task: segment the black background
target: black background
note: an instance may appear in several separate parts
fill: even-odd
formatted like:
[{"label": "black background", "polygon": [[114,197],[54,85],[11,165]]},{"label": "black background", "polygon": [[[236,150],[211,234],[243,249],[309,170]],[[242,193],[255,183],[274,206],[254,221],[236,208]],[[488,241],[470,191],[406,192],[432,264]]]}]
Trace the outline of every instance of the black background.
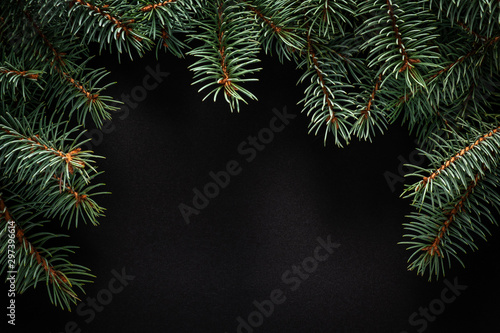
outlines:
[{"label": "black background", "polygon": [[[92,61],[93,66],[104,66],[113,72],[108,78],[118,83],[107,91],[117,99],[141,85],[148,66],[168,72],[169,76],[123,119],[115,116],[112,129],[93,150],[106,158],[98,163],[105,174],[99,178],[113,194],[100,197],[99,203],[108,209],[99,226],[83,225],[71,231],[71,243],[81,247],[71,259],[90,268],[97,277],[81,297],[83,302],[107,288],[114,271],[124,270],[135,278],[87,323],[88,316],[62,310],[51,305],[43,284],[16,298],[16,328],[18,332],[64,332],[68,322],[76,322],[74,332],[236,332],[240,316],[246,319],[256,309],[252,302],[268,300],[273,289],[281,289],[287,298],[253,332],[416,332],[422,325],[410,326],[409,317],[440,297],[445,284],[443,279],[432,282],[406,269],[409,252],[401,245],[405,215],[410,212],[409,202],[399,197],[404,185],[398,182],[393,192],[384,176],[385,172],[399,173],[399,156],[408,159],[416,145],[404,126],[392,125],[384,135],[378,135],[373,142],[354,142],[340,150],[331,143],[324,147],[322,136],[307,135],[308,119],[299,103],[305,86],[295,85],[301,74],[290,65],[282,65],[275,59],[264,57],[258,83],[247,85],[260,99],[242,108],[240,113],[231,113],[224,102],[202,101],[203,93],[198,93],[188,66],[194,60],[162,55],[159,60],[151,53],[133,61],[106,55]],[[478,241],[479,250],[464,256],[465,270],[456,261],[445,277],[468,287],[420,332],[498,331],[499,267],[500,231],[492,226],[493,233],[488,242]],[[223,170],[230,160],[238,160],[242,169],[208,206],[186,224],[179,211],[180,202],[192,206],[193,188],[201,188],[210,181],[209,172]],[[274,109],[284,109],[297,116],[249,163],[237,150],[239,144],[269,125]],[[326,238],[341,245],[293,292],[282,280],[282,274],[313,254],[318,237]]]}]

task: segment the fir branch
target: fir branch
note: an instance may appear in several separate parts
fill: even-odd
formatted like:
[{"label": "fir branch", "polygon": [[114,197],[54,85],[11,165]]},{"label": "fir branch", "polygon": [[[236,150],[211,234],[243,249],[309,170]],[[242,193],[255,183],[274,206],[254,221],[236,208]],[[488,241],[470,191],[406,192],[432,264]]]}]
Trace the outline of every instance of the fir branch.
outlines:
[{"label": "fir branch", "polygon": [[316,72],[323,95],[323,99],[328,107],[329,116],[326,121],[327,123],[330,122],[335,125],[335,126],[338,131],[339,127],[337,116],[336,118],[335,113],[333,107],[333,103],[329,92],[326,86],[326,83],[323,74],[320,69],[320,66],[312,45],[311,39],[309,33],[307,36],[308,53],[313,63],[313,67]]},{"label": "fir branch", "polygon": [[274,32],[278,34],[281,33],[282,29],[283,28],[277,25],[272,21],[263,15],[261,11],[260,11],[256,8],[249,5],[248,4],[247,8],[256,14],[259,19],[261,20],[271,28]]},{"label": "fir branch", "polygon": [[[39,141],[39,134],[32,137],[28,137],[16,132],[11,131],[2,125],[0,125],[0,130],[7,134],[1,138],[13,138],[14,140],[18,140],[22,143],[31,148],[28,150],[34,155],[39,155],[45,153],[45,152],[53,156],[60,157],[63,162],[65,163],[69,173],[73,175],[75,166],[78,169],[82,169],[85,167],[85,163],[77,156],[81,150],[81,148],[77,148],[69,152],[65,152],[48,146],[44,144]],[[2,146],[2,148],[6,148],[8,144]],[[30,158],[29,154],[26,158]],[[7,155],[5,158],[9,158]]]},{"label": "fir branch", "polygon": [[452,61],[447,65],[425,79],[425,82],[429,82],[439,76],[448,72],[456,66],[464,62],[464,61],[477,55],[480,53],[485,53],[490,47],[495,45],[500,39],[500,36],[496,36],[490,37],[483,36],[471,30],[463,23],[460,22],[457,24],[463,28],[467,31],[471,31],[471,34],[481,41],[481,43],[474,42],[472,46],[469,51],[465,54]]},{"label": "fir branch", "polygon": [[[389,109],[394,97],[398,93],[391,87],[392,80],[386,81],[384,86],[382,86],[383,76],[381,73],[376,76],[377,71],[367,71],[363,76],[363,80],[359,83],[355,84],[361,92],[357,92],[353,93],[358,101],[355,113],[357,119],[352,128],[352,133],[362,140],[372,140],[372,137],[378,132],[383,133],[387,128],[388,114],[387,109]],[[376,77],[371,80],[370,84],[364,82],[371,77]]]},{"label": "fir branch", "polygon": [[[346,89],[352,87],[347,74],[349,70],[343,60],[334,56],[330,46],[322,44],[320,40],[313,40],[314,36],[307,35],[307,57],[299,64],[299,68],[307,64],[306,70],[298,82],[303,82],[309,77],[309,84],[306,89],[304,98],[300,101],[304,103],[304,111],[311,115],[310,132],[314,131],[316,135],[322,127],[325,126],[324,140],[325,144],[329,133],[333,134],[334,141],[338,146],[342,146],[342,141],[349,142],[351,131],[351,119],[354,113],[348,108],[354,105],[353,97],[346,93]],[[340,46],[341,44],[333,40],[330,45]]]},{"label": "fir branch", "polygon": [[467,59],[475,55],[481,48],[481,44],[475,44],[473,48],[466,54],[460,57],[435,73],[426,78],[426,82],[430,81],[439,76],[446,73],[452,69],[455,66],[463,62]]},{"label": "fir branch", "polygon": [[[437,110],[452,105],[464,104],[459,100],[464,96],[466,101],[477,81],[484,77],[480,71],[474,70],[472,66],[480,66],[485,53],[500,40],[500,38],[492,37],[482,44],[476,43],[464,54],[452,61],[447,61],[443,67],[436,72],[427,74],[424,81],[428,89],[424,92],[423,86],[413,91],[407,92],[402,95],[397,99],[396,108],[400,110],[402,105],[406,103],[406,116],[411,119],[410,127],[419,126],[418,124],[426,121],[425,119],[437,114]],[[463,116],[463,111],[456,110],[456,116]],[[416,99],[414,104],[407,104],[412,99]],[[470,71],[470,76],[464,75],[464,71]],[[438,101],[437,105],[432,101]],[[430,112],[422,112],[423,109]],[[477,60],[473,59],[477,56]]]},{"label": "fir branch", "polygon": [[119,55],[125,52],[132,58],[132,48],[142,55],[145,50],[149,50],[152,43],[145,35],[145,26],[139,22],[142,18],[137,16],[137,6],[123,1],[115,0],[101,6],[82,0],[71,0],[69,4],[69,9],[67,13],[70,17],[66,29],[73,35],[78,35],[81,39],[81,43],[90,42],[98,42],[101,49],[111,48],[116,47]]},{"label": "fir branch", "polygon": [[[100,92],[104,90],[112,84],[101,87],[96,87],[96,84],[104,78],[108,73],[101,69],[97,69],[85,72],[86,61],[80,65],[85,68],[74,74],[80,77],[76,78],[66,72],[61,70],[58,66],[54,67],[60,75],[63,82],[68,84],[62,85],[50,80],[47,85],[48,87],[42,97],[46,100],[48,104],[54,103],[54,109],[69,110],[70,117],[75,113],[80,124],[84,125],[88,114],[90,114],[96,126],[101,127],[104,120],[110,120],[111,116],[110,112],[119,109],[108,104],[114,100],[110,97],[101,95]],[[58,96],[57,100],[54,96]]]},{"label": "fir branch", "polygon": [[52,43],[47,36],[43,33],[41,29],[34,20],[32,16],[28,11],[24,10],[23,12],[27,18],[28,20],[32,25],[36,32],[42,39],[46,46],[51,50],[54,57],[55,58],[51,61],[51,65],[54,65],[56,63],[64,67],[65,65],[63,58],[67,54],[62,52],[58,52]]},{"label": "fir branch", "polygon": [[306,43],[303,37],[303,30],[300,26],[299,22],[301,21],[302,15],[294,6],[293,1],[287,0],[278,1],[270,3],[266,0],[255,0],[251,1],[239,1],[246,6],[254,21],[262,30],[259,35],[259,41],[263,48],[266,54],[274,54],[278,56],[279,60],[283,63],[285,59],[290,60],[297,60],[297,53],[302,52],[306,47]]},{"label": "fir branch", "polygon": [[[73,297],[77,297],[75,294],[71,293],[70,288],[69,280],[65,277],[63,273],[57,270],[51,265],[49,264],[47,259],[41,255],[39,251],[28,241],[23,231],[16,223],[15,227],[16,231],[16,237],[19,243],[23,249],[29,252],[29,254],[33,256],[38,264],[41,265],[46,272],[49,278],[49,282],[55,284],[62,285],[62,289]],[[0,210],[5,209],[2,201],[0,200]]]},{"label": "fir branch", "polygon": [[130,25],[136,21],[134,20],[121,21],[118,17],[111,15],[108,9],[109,5],[105,5],[101,7],[92,4],[83,0],[73,0],[69,2],[70,9],[75,5],[79,5],[84,8],[88,8],[92,12],[99,14],[103,17],[111,22],[118,30],[115,37],[119,38],[121,34],[120,29],[124,31],[127,36],[131,35],[137,42],[142,42],[142,38],[134,34],[130,34],[132,33],[132,29]]},{"label": "fir branch", "polygon": [[498,24],[500,23],[498,20],[499,12],[500,7],[497,0],[470,0],[466,2],[442,0],[429,0],[429,7],[432,9],[436,8],[439,16],[442,20],[451,25],[455,22],[462,22],[467,25],[471,31],[477,31],[477,34],[485,36],[492,35],[493,32],[499,28]]},{"label": "fir branch", "polygon": [[[9,114],[0,117],[0,164],[8,163],[8,167],[4,168],[4,173],[15,179],[31,182],[37,179],[44,179],[42,184],[46,184],[54,174],[62,174],[64,184],[70,183],[70,176],[76,172],[87,181],[89,177],[86,169],[96,170],[91,165],[93,158],[97,157],[78,147],[76,139],[71,140],[67,137],[79,129],[78,128],[68,129],[67,125],[49,123],[45,120],[38,120],[34,118],[30,121],[26,118],[18,119]],[[39,131],[35,130],[38,124]],[[63,129],[66,133],[62,134]],[[57,139],[51,138],[52,135]]]},{"label": "fir branch", "polygon": [[82,202],[86,201],[89,197],[85,194],[82,194],[77,192],[74,187],[68,185],[68,184],[64,185],[63,179],[57,175],[53,175],[53,177],[57,182],[59,185],[59,191],[62,192],[62,191],[61,187],[65,186],[65,191],[71,195],[74,196],[75,202],[75,207],[78,209]]},{"label": "fir branch", "polygon": [[248,19],[248,10],[240,4],[235,4],[231,1],[218,0],[205,9],[207,18],[196,23],[202,30],[201,34],[191,35],[191,40],[201,40],[204,44],[187,53],[200,59],[189,67],[198,79],[194,84],[208,81],[199,91],[212,87],[211,91],[206,95],[204,99],[213,94],[215,101],[219,92],[224,92],[224,97],[230,107],[231,111],[239,111],[239,102],[246,102],[245,97],[257,99],[252,93],[243,87],[241,83],[257,80],[253,78],[245,78],[246,75],[254,73],[261,69],[251,67],[254,63],[259,62],[257,55],[259,49],[257,40],[258,36],[251,23]]},{"label": "fir branch", "polygon": [[401,34],[399,30],[397,21],[396,17],[394,13],[392,2],[391,0],[386,0],[387,8],[387,12],[390,17],[391,21],[392,27],[396,41],[396,43],[402,56],[402,60],[403,64],[399,70],[399,72],[403,72],[408,68],[411,63],[417,63],[421,61],[417,59],[410,59],[406,51]]},{"label": "fir branch", "polygon": [[65,80],[66,80],[70,83],[88,99],[89,103],[92,103],[96,101],[99,96],[99,93],[93,94],[87,90],[85,88],[82,84],[73,78],[68,74],[64,72],[61,72],[61,73]]},{"label": "fir branch", "polygon": [[445,132],[448,136],[433,134],[429,139],[434,142],[432,151],[419,150],[430,162],[430,166],[426,168],[420,166],[408,165],[416,171],[407,176],[418,176],[421,180],[407,187],[404,193],[407,198],[412,197],[412,205],[419,207],[426,205],[432,207],[441,207],[455,198],[467,187],[469,182],[474,179],[477,173],[484,175],[488,173],[493,173],[499,164],[498,156],[500,156],[500,137],[498,123],[495,128],[486,131],[482,128],[488,128],[488,124],[477,120],[474,126],[463,121],[457,125],[467,129],[464,134],[460,134],[456,131]]},{"label": "fir branch", "polygon": [[483,43],[487,41],[488,39],[487,37],[482,35],[471,29],[463,22],[461,21],[459,21],[456,23],[468,33],[472,35],[479,41],[483,42]]},{"label": "fir branch", "polygon": [[[56,306],[71,310],[71,304],[75,304],[79,299],[74,288],[82,289],[83,284],[90,282],[88,278],[93,276],[88,273],[88,268],[70,263],[65,257],[67,252],[73,252],[74,246],[64,246],[56,248],[44,248],[44,244],[49,240],[64,237],[66,235],[57,235],[46,232],[41,232],[31,235],[29,240],[26,234],[35,228],[40,227],[42,223],[32,222],[33,217],[37,215],[23,206],[15,205],[9,209],[0,193],[0,239],[4,240],[0,245],[0,273],[4,272],[9,265],[7,253],[8,243],[7,230],[13,228],[17,242],[15,259],[17,263],[16,286],[17,292],[21,294],[31,287],[35,288],[39,282],[44,281],[51,301]],[[19,219],[24,219],[23,228],[14,215]]]},{"label": "fir branch", "polygon": [[450,211],[446,212],[447,219],[440,228],[439,231],[431,245],[422,248],[422,251],[426,252],[431,256],[437,255],[443,257],[443,255],[439,250],[440,241],[441,242],[445,236],[451,224],[456,217],[463,209],[466,201],[473,191],[482,177],[482,173],[477,173],[474,178],[466,189],[464,193]]},{"label": "fir branch", "polygon": [[[22,69],[25,65],[19,61],[15,64],[11,64],[6,58],[4,63],[0,65],[0,95],[5,99],[12,98],[12,100],[18,100],[20,95],[22,96],[22,100],[26,101],[33,96],[34,91],[33,86],[40,88],[43,81],[41,77],[44,72],[40,70],[28,69]],[[14,60],[13,58],[8,60]]]},{"label": "fir branch", "polygon": [[452,157],[446,161],[436,170],[428,177],[424,177],[419,185],[415,190],[417,191],[426,186],[430,182],[436,178],[442,171],[451,165],[455,162],[460,158],[473,149],[477,147],[482,143],[488,138],[493,136],[495,134],[500,131],[500,126],[496,128],[485,134],[479,138],[473,143],[466,147],[461,150]]},{"label": "fir branch", "polygon": [[441,196],[441,206],[435,206],[427,201],[417,206],[418,210],[409,216],[413,221],[404,224],[405,228],[409,233],[403,236],[411,240],[399,243],[409,245],[408,250],[414,250],[408,261],[410,270],[416,269],[418,274],[429,273],[429,280],[434,276],[438,277],[445,274],[445,262],[450,266],[453,258],[464,265],[459,256],[459,251],[465,254],[467,246],[473,250],[478,246],[473,242],[477,236],[486,241],[486,235],[490,233],[483,220],[488,219],[493,225],[498,225],[491,212],[486,206],[490,206],[500,213],[500,197],[496,189],[499,169],[497,166],[495,169],[484,173],[487,169],[482,170],[469,179],[469,183],[451,198],[447,197],[441,190],[437,195]]},{"label": "fir branch", "polygon": [[304,23],[307,29],[310,34],[316,34],[320,37],[330,39],[339,34],[344,36],[350,27],[352,27],[352,21],[348,17],[355,15],[355,11],[357,4],[351,0],[339,0],[335,1],[325,0],[306,0],[296,9],[304,12]]},{"label": "fir branch", "polygon": [[365,22],[357,28],[357,33],[365,38],[362,49],[368,51],[368,67],[380,68],[380,73],[384,74],[384,82],[393,76],[397,79],[400,74],[404,76],[406,87],[413,93],[419,89],[426,89],[426,84],[422,76],[430,68],[438,66],[433,61],[440,57],[434,48],[428,46],[433,44],[438,36],[433,31],[438,27],[434,15],[426,9],[423,2],[417,0],[407,1],[383,0],[371,1],[361,1],[357,15],[362,17],[368,16]]},{"label": "fir branch", "polygon": [[140,27],[142,25],[146,34],[151,40],[158,40],[156,51],[157,57],[159,51],[168,51],[180,58],[184,57],[183,49],[189,47],[174,35],[179,34],[185,34],[190,32],[193,27],[193,17],[196,12],[196,8],[192,0],[185,0],[183,1],[167,1],[154,3],[146,5],[142,4],[138,5],[137,11],[143,14],[142,18],[138,19]]},{"label": "fir branch", "polygon": [[[36,260],[37,264],[41,266],[47,275],[50,283],[60,285],[64,291],[73,297],[77,296],[71,292],[71,285],[68,279],[62,272],[55,269],[48,261],[30,242],[25,235],[24,230],[15,222],[6,206],[2,197],[0,195],[0,222],[3,218],[4,224],[12,223],[15,229],[15,236],[21,248]],[[4,225],[1,229],[5,229]]]},{"label": "fir branch", "polygon": [[375,96],[379,90],[383,75],[381,74],[380,73],[376,80],[374,87],[370,96],[367,103],[366,107],[360,112],[363,119],[365,120],[369,117],[370,111],[372,107],[372,103],[374,102],[375,98]]},{"label": "fir branch", "polygon": [[[80,95],[69,94],[64,98],[58,100],[63,102],[63,108],[71,104],[73,105],[70,111],[70,116],[77,110],[79,122],[84,125],[87,113],[90,113],[95,123],[98,127],[102,126],[103,120],[112,118],[108,111],[116,109],[105,104],[106,101],[110,101],[109,97],[100,98],[99,93],[92,92],[88,89],[80,82],[69,74],[70,69],[62,58],[68,53],[58,51],[48,37],[43,32],[34,20],[28,11],[24,11],[24,13],[31,23],[38,34],[42,39],[45,45],[52,51],[54,58],[50,63],[52,67],[71,88],[77,91]],[[88,107],[84,110],[74,106],[81,106],[81,103],[76,102],[81,96],[86,102]],[[52,86],[49,85],[49,89],[46,90],[46,95],[51,102],[55,95],[51,90]],[[95,72],[102,77],[106,74]],[[59,87],[59,85],[53,85],[53,87]],[[62,106],[59,102],[57,106]]]},{"label": "fir branch", "polygon": [[96,192],[95,190],[105,184],[91,184],[91,181],[101,173],[92,173],[87,180],[74,174],[68,183],[64,183],[60,175],[53,174],[48,183],[44,184],[40,178],[32,182],[31,187],[26,187],[24,183],[20,182],[6,182],[10,192],[21,198],[25,201],[32,203],[33,208],[37,210],[42,216],[48,219],[56,219],[60,221],[61,225],[66,225],[68,229],[73,226],[77,228],[80,222],[86,224],[89,222],[96,227],[99,224],[98,219],[103,216],[105,209],[97,204],[94,198],[98,195],[110,193],[105,192]]}]

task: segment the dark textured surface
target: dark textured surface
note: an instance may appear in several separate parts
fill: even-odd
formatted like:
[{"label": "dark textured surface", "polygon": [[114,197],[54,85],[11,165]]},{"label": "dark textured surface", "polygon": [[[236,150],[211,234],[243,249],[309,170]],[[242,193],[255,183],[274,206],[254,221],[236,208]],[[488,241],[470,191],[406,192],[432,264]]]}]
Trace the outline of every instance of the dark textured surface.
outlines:
[{"label": "dark textured surface", "polygon": [[[259,83],[250,85],[260,100],[243,107],[240,114],[231,114],[224,103],[202,102],[187,67],[193,60],[180,60],[163,55],[159,63],[162,71],[169,72],[169,76],[126,116],[123,112],[116,115],[111,128],[94,150],[107,158],[99,163],[106,172],[100,179],[113,194],[100,199],[107,212],[99,227],[82,226],[71,232],[73,242],[81,247],[73,261],[89,266],[97,277],[92,285],[87,286],[79,311],[65,312],[50,305],[43,285],[17,297],[17,332],[238,332],[238,318],[254,320],[257,327],[239,332],[427,332],[498,331],[499,269],[497,263],[500,244],[499,230],[495,227],[489,242],[478,242],[480,250],[465,256],[466,269],[455,263],[447,275],[448,281],[468,286],[456,298],[443,280],[431,282],[406,270],[407,250],[397,243],[402,240],[404,216],[410,212],[408,201],[398,198],[403,186],[398,182],[393,193],[384,176],[386,170],[398,175],[399,155],[408,159],[415,147],[405,128],[392,125],[386,134],[377,136],[373,143],[354,142],[343,149],[323,145],[322,138],[307,134],[308,118],[299,112],[303,86],[295,86],[300,74],[266,57]],[[111,80],[119,82],[108,91],[118,99],[142,84],[147,65],[155,69],[158,62],[150,54],[143,59],[118,64],[113,55],[97,59],[94,63],[112,69]],[[179,211],[179,204],[193,205],[194,188],[201,189],[212,180],[209,173],[224,170],[230,161],[237,161],[239,173],[231,176],[227,185],[187,224]],[[241,154],[237,148],[248,148],[249,137],[270,126],[274,108],[282,111],[285,106],[289,114],[298,115],[248,162],[249,154]],[[340,244],[332,253],[316,250],[324,261],[315,264],[310,258],[318,246],[318,237]],[[255,301],[269,307],[269,298],[275,298],[279,304],[259,322]],[[423,320],[419,313],[413,327],[408,318],[430,305],[438,313]],[[133,276],[123,288],[114,279],[113,270]],[[107,305],[91,310],[90,301],[98,296],[107,304],[107,295],[114,295]],[[304,262],[311,272],[293,270]],[[451,301],[440,309],[442,296]]]}]

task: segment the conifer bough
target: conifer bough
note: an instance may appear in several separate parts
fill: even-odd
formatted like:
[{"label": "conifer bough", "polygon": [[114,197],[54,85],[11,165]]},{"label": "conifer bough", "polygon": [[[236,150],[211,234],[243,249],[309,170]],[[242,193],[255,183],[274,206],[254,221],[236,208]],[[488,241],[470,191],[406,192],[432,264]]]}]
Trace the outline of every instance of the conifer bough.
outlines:
[{"label": "conifer bough", "polygon": [[46,285],[52,304],[70,309],[92,276],[87,268],[71,263],[66,257],[74,248],[57,242],[62,236],[44,230],[43,224],[58,222],[69,229],[81,222],[96,225],[105,211],[94,199],[104,193],[94,179],[98,174],[94,152],[82,150],[84,129],[103,124],[117,108],[111,105],[113,98],[106,95],[106,69],[89,67],[89,45],[98,45],[100,51],[133,58],[154,50],[192,59],[193,83],[210,98],[226,100],[231,111],[239,111],[240,104],[259,98],[246,88],[247,82],[255,81],[262,53],[276,55],[281,62],[293,62],[302,74],[299,81],[305,92],[301,102],[310,120],[309,131],[339,146],[347,145],[352,139],[370,140],[385,131],[390,123],[405,123],[421,144],[420,152],[430,161],[426,167],[413,166],[416,182],[405,189],[404,195],[412,200],[414,211],[408,218],[403,242],[411,252],[408,267],[431,278],[443,276],[452,261],[461,259],[468,249],[476,249],[476,239],[486,239],[499,211],[500,197],[496,188],[499,181],[500,129],[497,115],[500,26],[500,3],[495,0],[450,1],[436,0],[172,0],[165,1],[130,0],[9,0],[0,2],[0,237],[0,271],[4,275],[10,266],[8,233],[14,231],[18,293],[42,283]]}]

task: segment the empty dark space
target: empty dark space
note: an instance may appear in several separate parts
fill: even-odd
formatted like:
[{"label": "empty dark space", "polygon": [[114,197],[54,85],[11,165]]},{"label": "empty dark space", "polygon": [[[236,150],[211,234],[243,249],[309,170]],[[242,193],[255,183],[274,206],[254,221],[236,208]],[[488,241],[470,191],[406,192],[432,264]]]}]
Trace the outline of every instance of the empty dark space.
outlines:
[{"label": "empty dark space", "polygon": [[[406,268],[409,253],[402,244],[405,218],[410,211],[409,201],[400,197],[404,183],[398,181],[391,187],[386,178],[388,172],[399,176],[401,159],[408,159],[417,146],[404,125],[392,125],[372,142],[352,142],[343,148],[323,144],[323,135],[308,134],[309,119],[299,103],[305,86],[296,84],[301,74],[290,64],[281,65],[276,58],[264,57],[258,82],[247,85],[259,99],[242,107],[240,113],[231,113],[224,101],[202,100],[206,92],[199,93],[188,67],[193,60],[149,53],[143,58],[118,60],[115,54],[97,56],[91,63],[111,70],[108,80],[118,82],[106,92],[119,101],[123,96],[147,91],[147,95],[118,112],[105,132],[94,131],[94,152],[106,157],[98,163],[104,173],[99,179],[112,194],[101,196],[99,202],[108,209],[99,226],[83,225],[69,231],[72,243],[81,246],[71,260],[91,268],[96,277],[71,313],[50,305],[43,283],[17,298],[16,330],[20,332],[188,332],[263,332],[456,332],[469,331],[486,332],[498,327],[499,269],[496,264],[500,243],[500,230],[495,226],[488,242],[478,241],[479,250],[465,256],[465,269],[457,262],[446,272],[446,278],[431,282]],[[162,72],[153,90],[140,90],[146,75],[158,70]],[[212,198],[198,196],[206,187]],[[251,145],[256,136],[259,149]],[[279,125],[280,131],[265,130]]]}]

